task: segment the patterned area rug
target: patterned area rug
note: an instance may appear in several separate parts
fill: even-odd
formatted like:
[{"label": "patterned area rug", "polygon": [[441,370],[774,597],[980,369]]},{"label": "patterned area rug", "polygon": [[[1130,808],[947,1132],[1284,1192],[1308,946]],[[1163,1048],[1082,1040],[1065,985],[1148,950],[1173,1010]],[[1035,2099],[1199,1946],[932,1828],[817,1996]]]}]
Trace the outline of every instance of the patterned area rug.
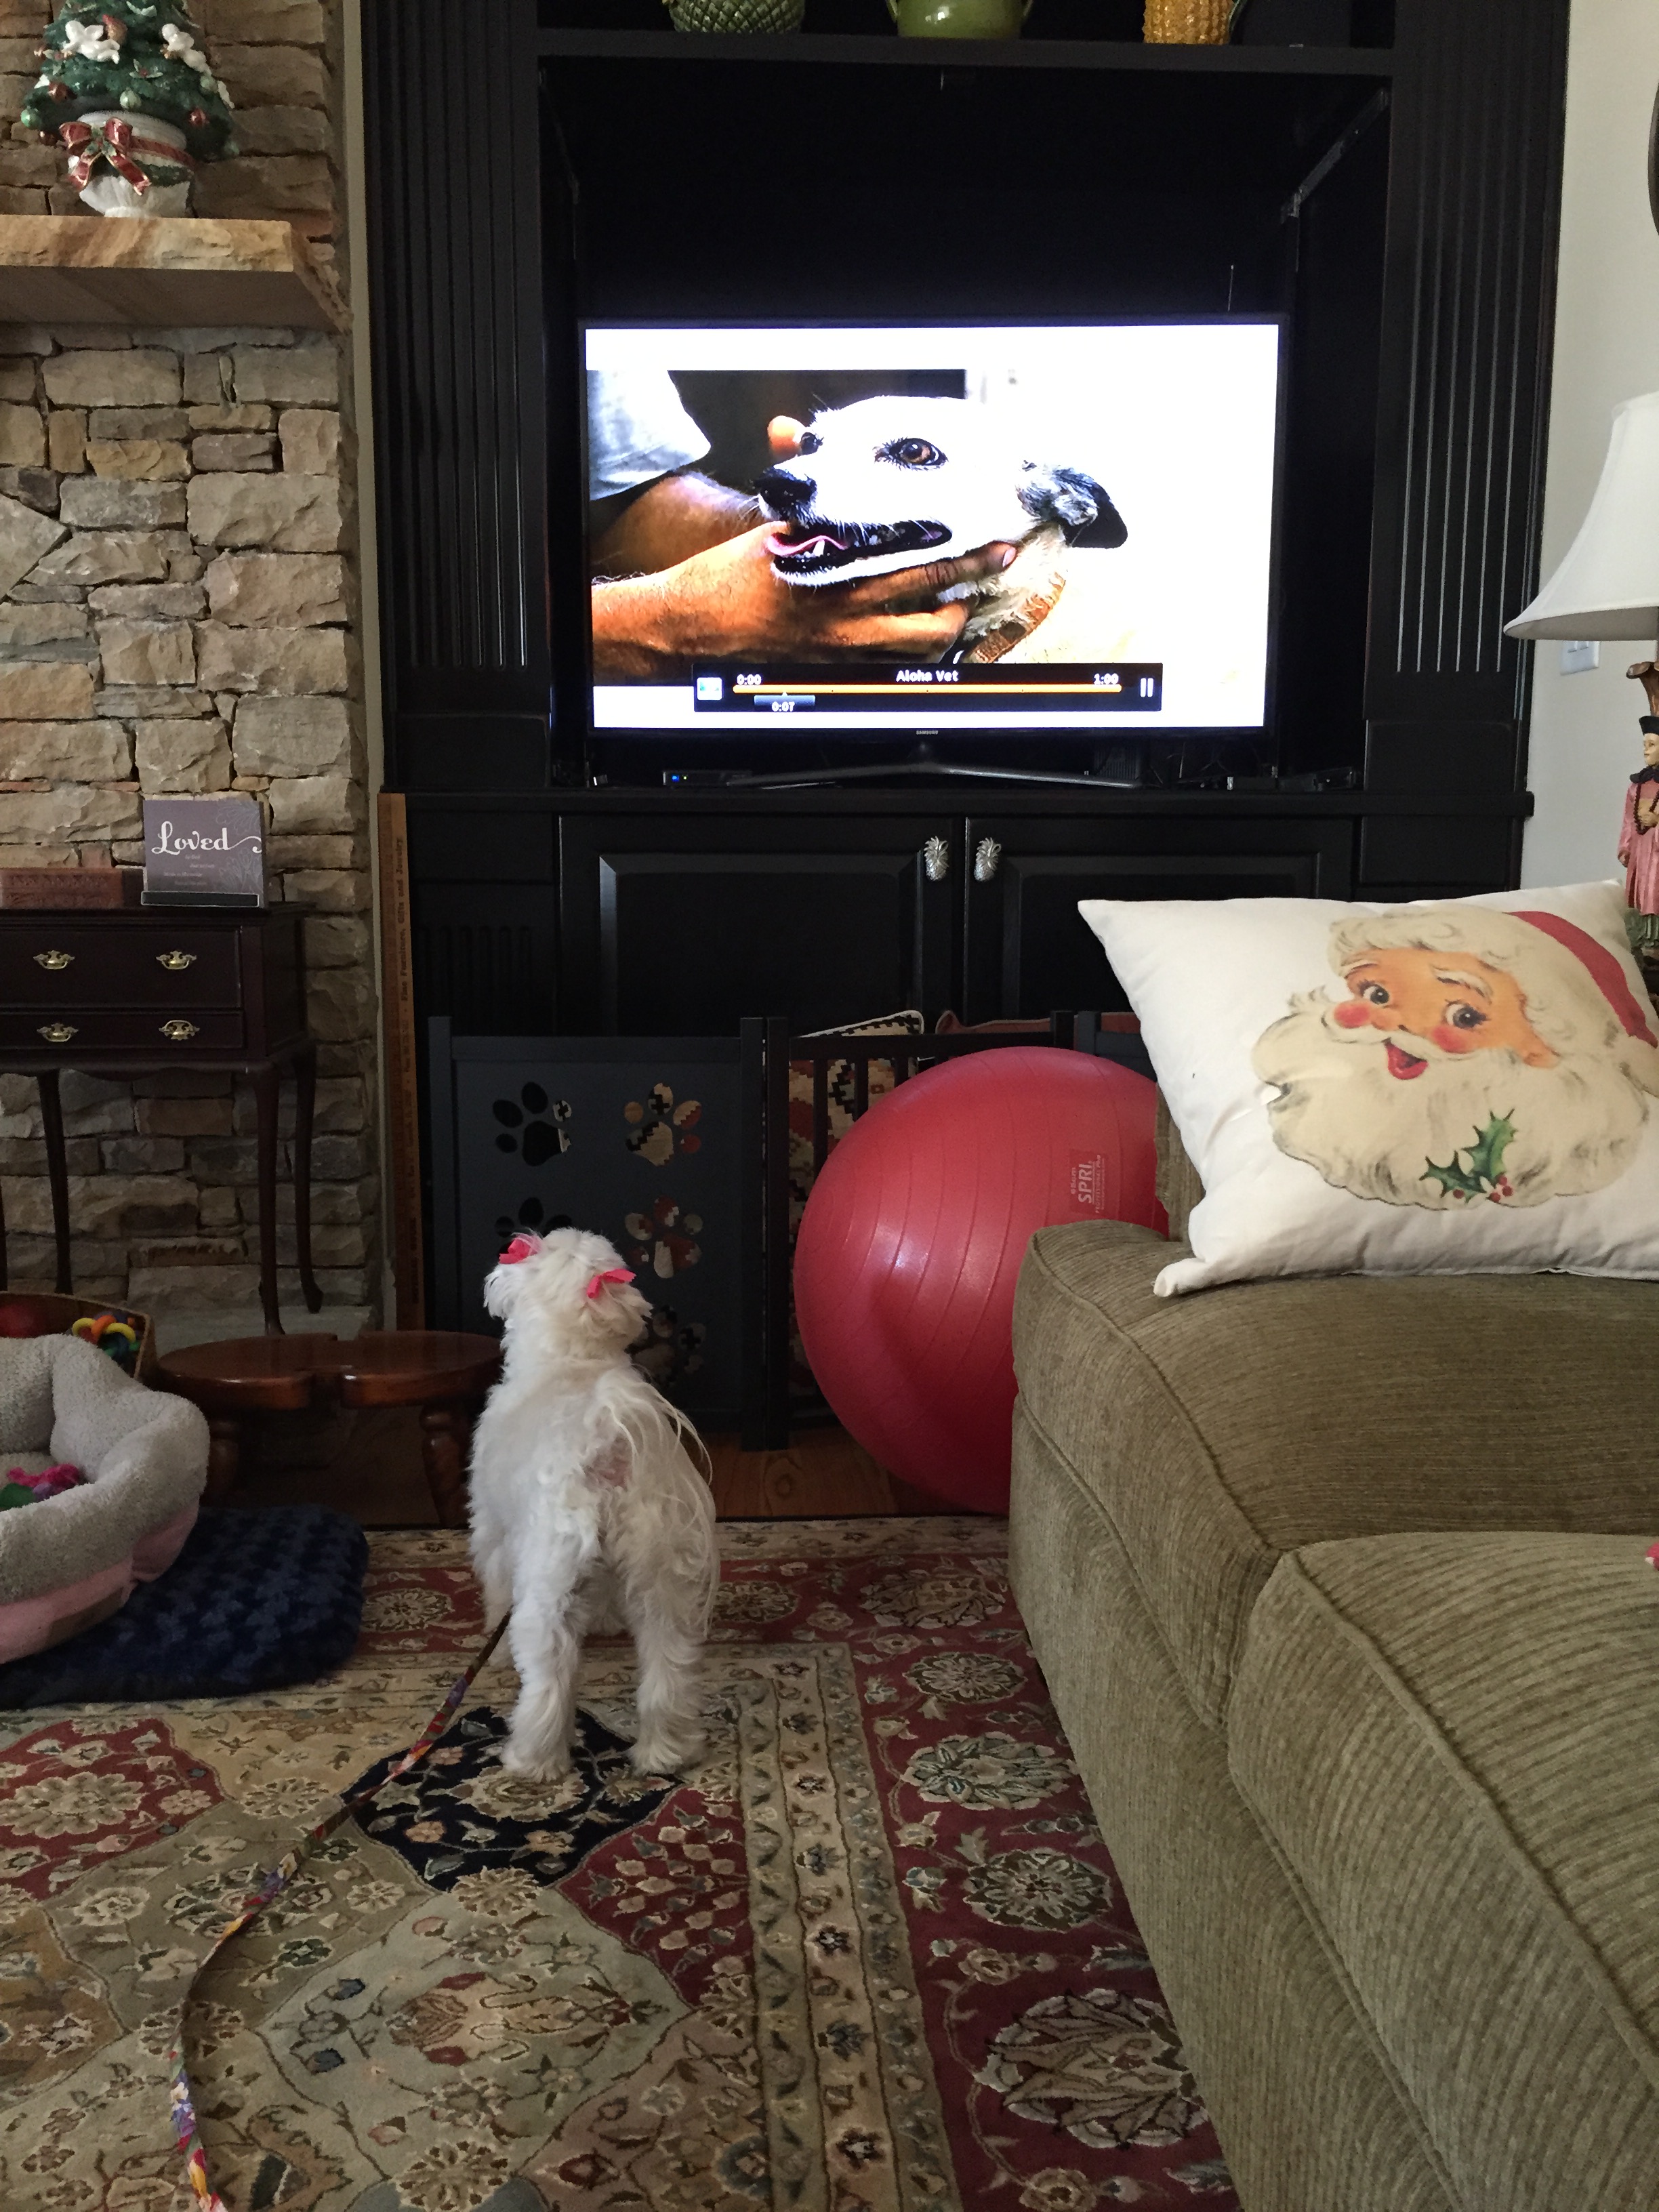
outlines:
[{"label": "patterned area rug", "polygon": [[[432,1758],[324,1846],[274,1907],[215,1965],[191,2005],[188,2045],[213,2172],[234,2212],[1079,2212],[1119,2203],[1236,2212],[1235,2197],[1011,1601],[1000,1524],[945,1519],[726,1524],[720,1614],[706,1672],[711,1749],[684,1782],[635,1778],[623,1762],[631,1717],[629,1648],[598,1645],[586,1666],[578,1772],[556,1790],[505,1776],[495,1757],[515,1684],[504,1664],[484,1673]],[[9,2212],[182,2212],[190,2201],[167,2130],[165,2056],[180,1996],[218,1926],[327,1800],[416,1734],[482,1632],[459,1534],[396,1532],[374,1535],[364,1635],[352,1662],[323,1684],[226,1703],[62,1708],[13,1716],[0,1738],[0,2202]]]}]

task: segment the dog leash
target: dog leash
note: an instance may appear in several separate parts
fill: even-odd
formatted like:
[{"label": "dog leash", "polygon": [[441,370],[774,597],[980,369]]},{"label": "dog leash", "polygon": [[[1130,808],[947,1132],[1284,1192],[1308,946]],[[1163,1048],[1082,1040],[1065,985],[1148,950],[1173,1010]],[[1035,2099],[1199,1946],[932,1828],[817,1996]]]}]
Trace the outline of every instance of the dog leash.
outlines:
[{"label": "dog leash", "polygon": [[237,1915],[222,1928],[193,1974],[180,2004],[177,2040],[168,2057],[171,2063],[170,2100],[173,2128],[194,2193],[204,2212],[230,2212],[210,2179],[191,2083],[184,2060],[184,2023],[191,1999],[213,1960],[282,1893],[309,1856],[362,1807],[423,1759],[441,1736],[459,1703],[495,1650],[508,1622],[505,1614],[462,1674],[453,1684],[444,1701],[416,1740],[377,1784],[351,1794],[268,1872]]}]

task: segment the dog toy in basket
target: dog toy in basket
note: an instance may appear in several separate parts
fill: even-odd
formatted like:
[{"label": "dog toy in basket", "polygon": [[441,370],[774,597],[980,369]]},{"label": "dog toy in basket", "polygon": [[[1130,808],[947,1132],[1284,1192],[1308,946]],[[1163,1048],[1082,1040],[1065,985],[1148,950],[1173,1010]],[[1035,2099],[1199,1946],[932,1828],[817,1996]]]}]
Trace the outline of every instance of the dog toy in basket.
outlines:
[{"label": "dog toy in basket", "polygon": [[70,1323],[70,1333],[112,1356],[126,1373],[136,1369],[139,1349],[139,1334],[131,1322],[109,1311],[94,1316],[81,1316]]}]

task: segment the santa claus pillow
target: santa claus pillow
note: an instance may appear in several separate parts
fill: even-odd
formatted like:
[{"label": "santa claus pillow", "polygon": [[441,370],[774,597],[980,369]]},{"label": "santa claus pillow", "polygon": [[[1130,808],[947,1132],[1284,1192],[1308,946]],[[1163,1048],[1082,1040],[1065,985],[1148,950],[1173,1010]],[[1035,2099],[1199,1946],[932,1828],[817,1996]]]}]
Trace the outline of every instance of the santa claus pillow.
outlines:
[{"label": "santa claus pillow", "polygon": [[1134,1008],[1174,1121],[1206,1190],[1188,1225],[1192,1254],[1164,1268],[1155,1286],[1162,1296],[1255,1276],[1328,1272],[1562,1272],[1659,1277],[1659,1022],[1626,946],[1621,888],[1598,884],[1393,906],[1277,898],[1184,902],[1089,901],[1080,905]]}]

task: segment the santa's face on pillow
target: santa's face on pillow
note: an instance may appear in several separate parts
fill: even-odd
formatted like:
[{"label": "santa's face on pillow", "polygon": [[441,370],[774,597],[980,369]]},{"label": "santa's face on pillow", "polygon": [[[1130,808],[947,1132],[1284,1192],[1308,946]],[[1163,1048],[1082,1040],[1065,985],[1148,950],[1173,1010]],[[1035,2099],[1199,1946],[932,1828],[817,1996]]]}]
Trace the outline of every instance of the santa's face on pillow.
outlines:
[{"label": "santa's face on pillow", "polygon": [[1342,994],[1322,988],[1293,996],[1291,1012],[1258,1040],[1252,1065],[1274,1091],[1267,1108],[1279,1147],[1356,1196],[1451,1211],[1477,1201],[1526,1206],[1601,1189],[1626,1171],[1636,1154],[1650,1096],[1659,1095],[1659,1044],[1615,955],[1559,916],[1449,906],[1346,918],[1333,927],[1329,954]]},{"label": "santa's face on pillow", "polygon": [[1389,1038],[1388,1057],[1390,1073],[1407,1081],[1420,1075],[1429,1065],[1427,1058],[1407,1051],[1394,1039],[1400,1036],[1424,1038],[1443,1054],[1456,1056],[1479,1050],[1510,1050],[1531,1066],[1553,1066],[1558,1058],[1527,1020],[1525,997],[1514,976],[1473,954],[1461,957],[1414,945],[1362,951],[1353,957],[1344,973],[1352,998],[1334,1007],[1334,1020],[1350,1031],[1368,1026]]}]

